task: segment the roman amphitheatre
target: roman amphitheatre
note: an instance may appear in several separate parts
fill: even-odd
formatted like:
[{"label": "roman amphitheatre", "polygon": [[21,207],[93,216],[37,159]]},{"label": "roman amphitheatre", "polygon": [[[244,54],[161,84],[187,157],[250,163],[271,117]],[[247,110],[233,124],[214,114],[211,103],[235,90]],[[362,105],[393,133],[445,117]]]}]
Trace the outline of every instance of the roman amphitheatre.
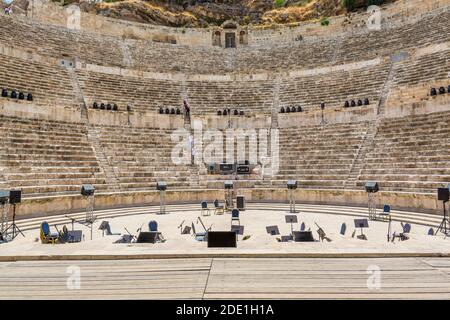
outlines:
[{"label": "roman amphitheatre", "polygon": [[[216,25],[175,27],[123,20],[82,10],[76,5],[63,6],[47,0],[30,0],[25,8],[17,6],[0,14],[0,132],[1,136],[0,167],[0,283],[0,299],[450,299],[450,225],[447,219],[450,175],[450,0],[399,0],[366,10],[288,24],[257,25],[230,18]],[[71,287],[67,282],[69,270],[80,270],[79,286]]]}]

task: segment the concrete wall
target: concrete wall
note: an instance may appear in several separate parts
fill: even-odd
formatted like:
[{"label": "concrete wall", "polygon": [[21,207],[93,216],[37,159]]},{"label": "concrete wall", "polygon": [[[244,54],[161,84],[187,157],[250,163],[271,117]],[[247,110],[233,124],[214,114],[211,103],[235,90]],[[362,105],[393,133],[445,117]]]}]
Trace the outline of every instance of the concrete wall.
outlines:
[{"label": "concrete wall", "polygon": [[[31,198],[25,198],[17,207],[18,216],[22,218],[36,216],[44,216],[62,213],[77,212],[85,210],[87,202],[81,195],[62,196]],[[434,194],[418,194],[395,192],[378,192],[376,200],[377,205],[380,209],[384,204],[390,204],[393,210],[405,210],[441,214],[442,206]],[[367,206],[367,195],[366,191],[338,190],[332,190],[296,189],[295,193],[296,203],[325,204],[351,206]],[[152,204],[159,204],[159,193],[155,191],[135,191],[133,192],[125,192],[105,194],[96,194],[95,199],[95,209],[101,209]],[[166,192],[166,203],[199,203],[204,200],[211,202],[217,199],[224,202],[225,194],[223,189],[211,189],[207,190],[170,190]],[[288,194],[286,189],[240,189],[238,194],[245,196],[246,201],[257,202],[288,202]]]}]

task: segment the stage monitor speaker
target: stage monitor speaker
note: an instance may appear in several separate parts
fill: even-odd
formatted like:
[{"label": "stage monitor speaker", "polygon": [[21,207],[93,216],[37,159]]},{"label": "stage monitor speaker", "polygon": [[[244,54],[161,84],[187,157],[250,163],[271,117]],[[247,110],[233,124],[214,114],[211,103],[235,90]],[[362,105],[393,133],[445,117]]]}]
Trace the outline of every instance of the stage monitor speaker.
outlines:
[{"label": "stage monitor speaker", "polygon": [[207,235],[208,245],[209,248],[212,248],[217,247],[215,248],[224,247],[236,247],[237,245],[236,232],[232,231],[209,231]]},{"label": "stage monitor speaker", "polygon": [[312,242],[314,241],[314,237],[313,236],[312,231],[293,231],[293,237],[295,242]]},{"label": "stage monitor speaker", "polygon": [[224,188],[227,189],[233,189],[233,182],[231,181],[225,181],[224,184]]},{"label": "stage monitor speaker", "polygon": [[9,199],[10,204],[16,204],[21,202],[21,195],[22,191],[20,190],[10,190],[10,201]]},{"label": "stage monitor speaker", "polygon": [[371,193],[375,193],[379,191],[379,187],[377,182],[369,181],[370,182],[366,182],[365,187],[366,192]]},{"label": "stage monitor speaker", "polygon": [[450,193],[450,192],[449,188],[438,188],[438,200],[441,201],[449,201]]},{"label": "stage monitor speaker", "polygon": [[288,180],[287,184],[287,188],[290,189],[297,189],[297,181],[295,180]]},{"label": "stage monitor speaker", "polygon": [[10,192],[6,190],[0,190],[0,204],[4,204],[5,203],[9,200],[10,194]]},{"label": "stage monitor speaker", "polygon": [[243,196],[237,196],[237,209],[241,211],[244,210],[245,210],[245,197]]},{"label": "stage monitor speaker", "polygon": [[165,191],[167,188],[167,186],[165,182],[163,182],[159,181],[158,183],[157,181],[156,189],[159,191]]},{"label": "stage monitor speaker", "polygon": [[136,243],[156,243],[158,238],[158,233],[160,232],[140,232],[137,239]]},{"label": "stage monitor speaker", "polygon": [[81,194],[84,196],[89,196],[93,195],[95,191],[95,187],[94,186],[89,184],[84,184],[86,185],[82,185]]}]

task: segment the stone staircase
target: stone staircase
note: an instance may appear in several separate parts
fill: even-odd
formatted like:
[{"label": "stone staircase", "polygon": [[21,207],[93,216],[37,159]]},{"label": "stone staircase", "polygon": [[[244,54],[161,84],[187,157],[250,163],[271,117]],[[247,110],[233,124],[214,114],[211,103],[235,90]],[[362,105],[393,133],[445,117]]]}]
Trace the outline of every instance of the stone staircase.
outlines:
[{"label": "stone staircase", "polygon": [[82,90],[79,83],[78,77],[74,69],[74,68],[69,67],[65,69],[67,69],[69,76],[74,92],[77,104],[81,107],[81,112],[82,120],[83,118],[87,124],[88,121],[87,104]]},{"label": "stone staircase", "polygon": [[274,85],[273,90],[273,103],[271,111],[271,128],[277,128],[278,126],[278,115],[280,104],[280,96],[281,76],[277,74]]},{"label": "stone staircase", "polygon": [[88,131],[87,136],[92,145],[94,153],[103,172],[105,176],[105,181],[109,188],[115,191],[120,191],[120,186],[119,182],[118,175],[115,168],[110,164],[107,158],[99,140],[98,132],[95,126],[88,124],[87,127]]},{"label": "stone staircase", "polygon": [[374,140],[378,130],[379,120],[371,122],[364,137],[363,141],[358,150],[352,164],[351,168],[347,177],[344,182],[344,188],[349,189],[356,188],[356,183],[360,175],[364,165],[365,156],[368,150],[373,146]]},{"label": "stone staircase", "polygon": [[381,93],[379,102],[377,108],[377,119],[384,116],[386,103],[388,99],[390,90],[395,77],[395,64],[394,62],[390,62],[390,64],[388,74],[385,82],[384,83]]}]

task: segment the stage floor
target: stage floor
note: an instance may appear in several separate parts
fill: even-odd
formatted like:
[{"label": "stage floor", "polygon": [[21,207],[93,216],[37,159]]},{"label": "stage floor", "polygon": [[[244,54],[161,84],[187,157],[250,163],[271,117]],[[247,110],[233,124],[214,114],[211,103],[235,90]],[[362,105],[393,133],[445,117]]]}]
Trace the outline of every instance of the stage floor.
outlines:
[{"label": "stage floor", "polygon": [[0,281],[2,285],[0,292],[0,300],[5,299],[259,299],[436,299],[450,299],[450,258],[444,258],[248,258],[188,258],[182,259],[118,260],[48,261],[34,261],[0,262]]},{"label": "stage floor", "polygon": [[[431,236],[427,235],[430,226],[438,226],[441,220],[441,216],[409,212],[393,211],[392,231],[402,232],[400,221],[412,223],[410,239],[406,241],[387,242],[388,222],[369,221],[369,228],[362,230],[369,240],[360,240],[351,236],[355,229],[354,218],[367,218],[367,208],[312,205],[297,205],[299,223],[293,224],[294,230],[299,230],[302,222],[313,231],[314,238],[318,239],[316,223],[324,229],[331,242],[278,242],[276,238],[290,233],[291,225],[285,222],[285,215],[289,214],[289,204],[262,204],[250,203],[241,213],[240,222],[244,227],[244,236],[251,236],[246,240],[239,236],[236,248],[207,248],[207,243],[196,241],[192,235],[182,235],[178,227],[182,222],[189,227],[193,221],[197,231],[203,231],[202,225],[196,222],[200,216],[207,228],[211,226],[211,231],[229,231],[231,224],[231,214],[215,215],[211,209],[211,216],[201,216],[200,205],[168,205],[166,215],[158,215],[159,207],[151,206],[96,211],[97,220],[94,224],[92,241],[88,228],[79,224],[75,224],[75,229],[82,229],[86,239],[80,243],[68,244],[42,244],[39,240],[39,224],[46,219],[50,223],[52,232],[56,232],[55,223],[60,230],[64,224],[71,230],[71,221],[63,215],[42,218],[36,218],[19,221],[19,225],[25,234],[25,238],[20,235],[12,242],[0,244],[0,261],[46,259],[136,259],[181,257],[359,257],[450,256],[450,240],[443,235]],[[113,244],[120,236],[103,236],[98,228],[102,221],[109,221],[112,232],[126,234],[125,228],[135,234],[140,227],[144,231],[148,231],[148,222],[154,219],[167,242],[154,244]],[[277,225],[280,231],[280,236],[271,236],[266,231],[266,226]],[[347,227],[345,236],[340,234],[341,224],[345,222]],[[69,215],[83,220],[84,213]],[[360,234],[360,230],[356,229],[356,235]]]}]

